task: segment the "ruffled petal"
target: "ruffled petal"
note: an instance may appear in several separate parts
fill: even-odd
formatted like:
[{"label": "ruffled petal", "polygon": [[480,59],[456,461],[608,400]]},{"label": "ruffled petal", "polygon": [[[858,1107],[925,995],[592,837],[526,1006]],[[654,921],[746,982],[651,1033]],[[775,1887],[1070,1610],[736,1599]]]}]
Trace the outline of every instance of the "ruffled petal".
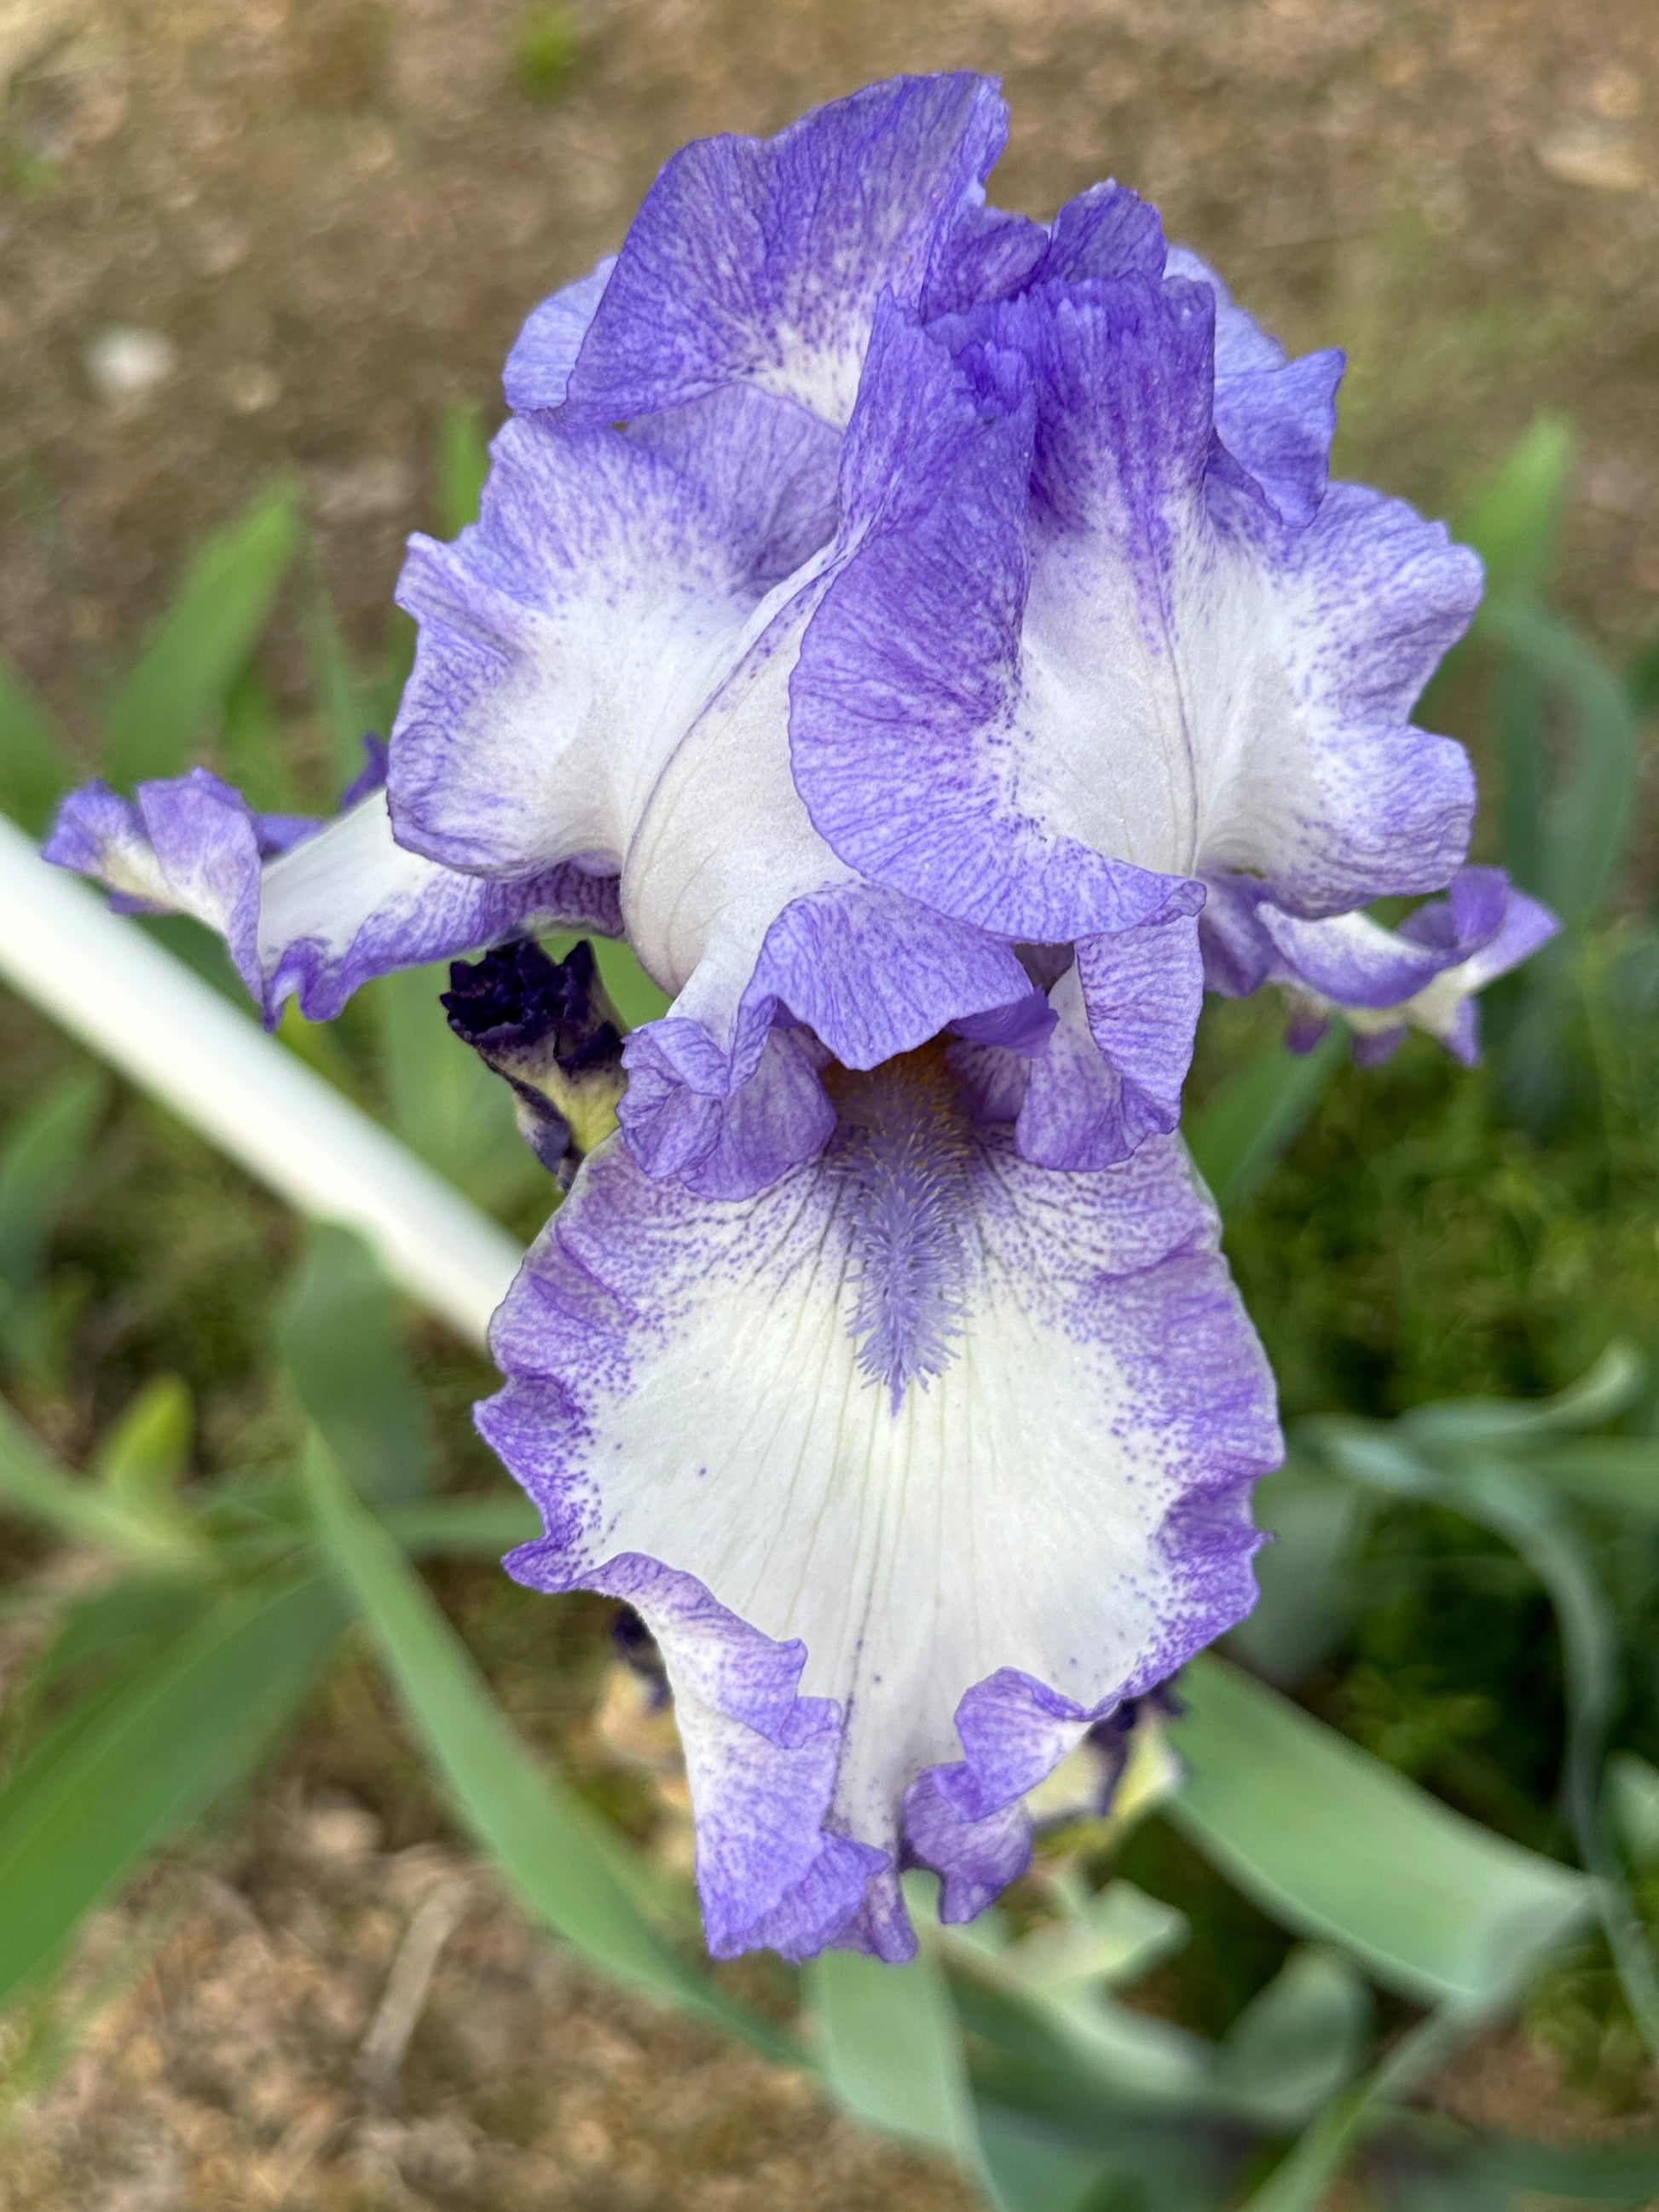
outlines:
[{"label": "ruffled petal", "polygon": [[1276,341],[1233,302],[1222,281],[1189,250],[1172,248],[1165,264],[1169,275],[1203,283],[1215,298],[1214,428],[1221,445],[1281,520],[1297,527],[1311,520],[1327,486],[1330,448],[1336,425],[1336,393],[1346,362],[1340,350],[1326,349],[1290,362]]},{"label": "ruffled petal", "polygon": [[985,204],[965,204],[939,240],[916,305],[923,319],[963,312],[981,301],[1013,296],[1030,282],[1048,249],[1048,234],[1042,226],[1023,216]]},{"label": "ruffled petal", "polygon": [[[631,1150],[651,1173],[672,1173],[706,1196],[747,1197],[823,1148],[835,1120],[815,1071],[827,1054],[844,1066],[866,1070],[925,1042],[957,1018],[1005,1006],[1024,994],[1025,975],[1010,947],[878,886],[853,884],[807,895],[787,904],[768,928],[751,967],[743,959],[733,973],[722,956],[736,938],[728,913],[714,954],[700,968],[669,1015],[633,1034],[623,1054],[630,1078],[620,1118]],[[775,1033],[780,1022],[809,1030],[824,1049]],[[750,1137],[741,1140],[731,1112],[740,1109]],[[754,1085],[764,1069],[764,1101]]]},{"label": "ruffled petal", "polygon": [[1022,712],[1032,422],[1025,364],[1015,350],[984,349],[969,368],[954,360],[945,339],[890,307],[877,319],[863,390],[842,459],[842,556],[807,630],[791,694],[794,778],[818,830],[849,865],[944,911],[1011,937],[1051,944],[1196,911],[1201,886],[1144,868],[1070,834],[1039,781],[1042,766],[1015,724]]},{"label": "ruffled petal", "polygon": [[1216,1251],[1216,1222],[1176,1144],[1159,1138],[1109,1170],[1057,1175],[1021,1161],[1007,1129],[974,1122],[937,1047],[866,1074],[831,1077],[837,1127],[823,1154],[749,1201],[715,1203],[646,1176],[620,1146],[591,1158],[498,1316],[494,1348],[508,1382],[479,1425],[540,1506],[547,1534],[509,1563],[536,1588],[599,1587],[629,1597],[659,1640],[686,1732],[710,1942],[721,1953],[766,1943],[797,1957],[837,1941],[902,1956],[910,1948],[895,1870],[914,1856],[939,1870],[952,1916],[975,1910],[1024,1855],[1019,1797],[1103,1715],[1163,1678],[1244,1610],[1254,1595],[1246,1488],[1279,1455],[1270,1376]]},{"label": "ruffled petal", "polygon": [[702,486],[743,556],[752,586],[766,592],[797,570],[834,538],[837,525],[841,434],[792,403],[744,386],[732,386],[629,426],[629,440],[659,454]]},{"label": "ruffled petal", "polygon": [[[1480,1049],[1479,992],[1528,957],[1559,933],[1559,921],[1542,904],[1510,886],[1499,870],[1469,870],[1455,882],[1447,902],[1433,902],[1407,919],[1400,933],[1450,951],[1454,955],[1429,981],[1400,1006],[1378,1016],[1349,1015],[1359,1044],[1370,1036],[1391,1044],[1407,1025],[1424,1030],[1467,1066],[1478,1061]],[[1469,877],[1495,878],[1502,907],[1493,927],[1489,922],[1493,898],[1486,886],[1468,902],[1482,918],[1474,927],[1460,911],[1459,892]]]},{"label": "ruffled petal", "polygon": [[631,227],[569,378],[568,407],[584,421],[610,422],[673,407],[731,382],[747,382],[796,402],[838,428],[848,420],[876,303],[884,291],[915,303],[946,252],[954,222],[978,213],[982,182],[1006,139],[1006,112],[990,80],[959,74],[892,78],[813,111],[769,141],[723,136],[691,143],[665,164]]},{"label": "ruffled petal", "polygon": [[1021,1155],[1040,1165],[1065,1169],[1101,1169],[1127,1158],[1150,1137],[1175,1130],[1202,997],[1203,975],[1196,921],[1189,918],[1083,939],[1075,963],[1048,994],[1058,1019],[1055,1030],[1032,1060],[1030,1082],[1015,1124]]},{"label": "ruffled petal", "polygon": [[588,274],[568,283],[531,311],[507,356],[503,378],[505,398],[514,412],[526,413],[554,409],[562,404],[572,369],[617,260],[614,255],[602,258]]},{"label": "ruffled petal", "polygon": [[1033,283],[1057,281],[1073,283],[1093,278],[1112,279],[1135,275],[1155,279],[1163,273],[1168,254],[1158,210],[1128,188],[1110,179],[1093,185],[1065,204],[1054,218],[1044,254],[1032,272]]},{"label": "ruffled petal", "polygon": [[392,791],[399,835],[439,856],[503,880],[575,855],[618,864],[628,933],[647,969],[677,997],[670,1015],[629,1040],[627,1140],[652,1173],[676,1175],[707,1194],[736,1198],[762,1187],[823,1143],[830,1121],[810,1053],[771,1036],[775,1023],[805,1024],[843,1064],[862,1066],[923,1042],[951,1019],[1023,994],[1026,977],[1007,946],[857,876],[817,835],[792,779],[787,731],[790,673],[825,569],[813,559],[767,592],[770,572],[816,546],[833,514],[836,435],[798,408],[759,392],[729,387],[651,420],[636,436],[519,422],[498,438],[480,526],[446,550],[416,540],[404,599],[423,619],[420,655],[392,743]]},{"label": "ruffled petal", "polygon": [[[1353,486],[1334,487],[1305,530],[1286,527],[1261,500],[1214,496],[1213,296],[1204,285],[1132,279],[1052,285],[963,320],[952,337],[961,383],[934,364],[928,426],[881,448],[888,478],[866,544],[832,585],[808,635],[796,689],[796,775],[819,829],[850,864],[983,925],[1051,941],[1158,918],[1110,911],[1108,887],[1167,885],[1165,915],[1188,911],[1173,882],[1225,867],[1259,873],[1287,909],[1315,915],[1445,883],[1463,855],[1474,792],[1462,748],[1406,726],[1411,704],[1438,657],[1465,626],[1479,590],[1479,563],[1403,507]],[[988,393],[1035,393],[1030,507],[1019,487],[1022,408],[965,400],[968,374]],[[910,402],[908,391],[886,401],[891,420]]]},{"label": "ruffled petal", "polygon": [[1270,981],[1285,992],[1292,1008],[1291,1042],[1304,1050],[1318,1041],[1334,1014],[1342,1013],[1355,1034],[1355,1056],[1369,1065],[1388,1057],[1410,1026],[1422,1027],[1467,1065],[1478,1058],[1479,1029],[1474,994],[1531,955],[1558,932],[1559,924],[1546,908],[1513,887],[1501,869],[1466,866],[1454,878],[1444,898],[1426,902],[1394,931],[1357,912],[1310,921],[1278,908],[1255,878],[1226,878],[1212,884],[1202,926],[1206,981],[1226,996],[1243,996]]},{"label": "ruffled petal", "polygon": [[983,933],[853,875],[814,831],[791,777],[787,739],[788,682],[808,601],[786,608],[679,747],[659,782],[631,846],[622,893],[632,940],[652,970],[680,988],[671,1012],[629,1038],[623,1124],[630,1148],[652,1173],[672,1173],[708,1196],[746,1196],[822,1146],[832,1120],[805,1046],[775,1037],[777,1023],[802,1025],[842,1065],[863,1069],[923,1042],[951,1022],[1024,996],[1028,981],[1012,948]]},{"label": "ruffled petal", "polygon": [[450,545],[413,538],[397,597],[421,626],[420,643],[391,742],[390,793],[401,840],[447,865],[507,876],[531,873],[578,856],[597,856],[618,871],[653,784],[702,706],[739,658],[744,629],[765,591],[754,569],[766,525],[732,507],[710,484],[612,430],[578,431],[515,418],[495,438],[478,522]]},{"label": "ruffled petal", "polygon": [[635,1032],[623,1051],[629,1082],[618,1111],[624,1139],[635,1159],[653,1177],[673,1177],[700,1195],[725,1200],[752,1196],[822,1151],[834,1128],[835,1115],[819,1076],[825,1056],[805,1033],[755,1024],[753,1051],[722,1049],[698,1022],[671,1015]]},{"label": "ruffled petal", "polygon": [[376,975],[477,949],[520,930],[573,927],[617,935],[622,926],[616,881],[568,865],[507,884],[455,873],[395,843],[383,791],[376,786],[326,826],[283,820],[276,835],[228,784],[199,769],[180,780],[142,783],[131,800],[97,783],[66,799],[45,855],[103,883],[129,908],[188,913],[222,935],[239,972],[270,1024],[292,994],[310,1019],[332,1018],[362,983]]}]

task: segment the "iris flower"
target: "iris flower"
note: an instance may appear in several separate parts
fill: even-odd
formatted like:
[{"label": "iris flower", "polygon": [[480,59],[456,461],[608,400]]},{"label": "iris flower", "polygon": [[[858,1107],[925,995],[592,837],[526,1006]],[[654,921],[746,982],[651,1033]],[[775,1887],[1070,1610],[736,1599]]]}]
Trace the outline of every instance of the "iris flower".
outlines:
[{"label": "iris flower", "polygon": [[[138,905],[187,909],[219,927],[269,1018],[289,994],[318,1017],[386,969],[505,944],[482,970],[458,970],[451,1016],[509,1076],[542,1157],[559,1167],[596,1081],[621,1127],[588,1153],[495,1323],[504,1388],[479,1410],[480,1428],[539,1506],[546,1533],[507,1563],[532,1589],[609,1592],[647,1625],[672,1686],[697,1821],[699,1882],[712,1950],[914,1949],[899,1873],[934,1869],[947,1921],[974,1916],[1022,1869],[1030,1845],[1025,1799],[1065,1755],[1242,1616],[1254,1598],[1249,1486],[1281,1456],[1271,1376],[1218,1252],[1217,1218],[1176,1133],[1201,991],[1287,990],[1301,1041],[1339,1008],[1376,1050],[1413,1020],[1472,1051],[1468,993],[1547,934],[1550,920],[1492,871],[1464,867],[1474,787],[1461,747],[1411,725],[1413,702],[1477,603],[1479,563],[1402,503],[1326,476],[1340,356],[1286,356],[1130,190],[1101,184],[1040,225],[985,201],[1006,120],[994,84],[962,74],[891,80],[812,112],[771,139],[711,138],[667,162],[615,257],[535,309],[514,347],[479,521],[449,545],[415,538],[398,593],[421,639],[389,750],[328,825],[258,817],[211,775],[69,801],[49,849]],[[672,1005],[620,1043],[583,974],[550,980],[522,940],[554,926],[625,935]],[[1393,934],[1364,915],[1375,899],[1444,891]]]}]

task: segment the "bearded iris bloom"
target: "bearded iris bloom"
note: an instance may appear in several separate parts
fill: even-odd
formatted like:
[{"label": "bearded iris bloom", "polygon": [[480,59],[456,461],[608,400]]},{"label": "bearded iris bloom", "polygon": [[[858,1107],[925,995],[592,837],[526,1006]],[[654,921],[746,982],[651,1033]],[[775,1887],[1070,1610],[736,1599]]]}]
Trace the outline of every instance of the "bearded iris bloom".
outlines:
[{"label": "bearded iris bloom", "polygon": [[[947,1920],[977,1913],[1025,1863],[1028,1797],[1062,1758],[1244,1613],[1254,1595],[1249,1486],[1280,1456],[1271,1376],[1218,1253],[1217,1220],[1176,1132],[1201,992],[1286,991],[1299,1042],[1340,1009],[1373,1053],[1413,1020],[1470,1054],[1469,993],[1547,935],[1550,919],[1466,856],[1474,790],[1461,748],[1410,723],[1413,702],[1477,602],[1479,564],[1402,504],[1326,477],[1340,356],[1288,359],[1130,191],[1103,184],[1040,226],[985,202],[1005,113],[990,82],[958,74],[877,84],[763,141],[702,141],[667,163],[616,257],[534,311],[514,349],[479,521],[449,546],[415,538],[398,592],[421,641],[389,750],[329,825],[259,817],[210,775],[71,799],[48,849],[137,904],[187,909],[219,927],[269,1017],[289,994],[317,1017],[386,969],[507,943],[484,971],[458,971],[450,1013],[514,1083],[533,1142],[557,1166],[592,1097],[574,1062],[616,1098],[615,1032],[519,940],[558,925],[625,936],[673,1003],[623,1042],[619,1129],[590,1152],[495,1321],[504,1389],[479,1410],[481,1429],[540,1507],[545,1534],[507,1562],[534,1589],[604,1590],[635,1609],[660,1650],[686,1751],[711,1948],[912,1950],[900,1871],[933,1869]],[[1364,913],[1375,899],[1445,890],[1391,933]]]}]

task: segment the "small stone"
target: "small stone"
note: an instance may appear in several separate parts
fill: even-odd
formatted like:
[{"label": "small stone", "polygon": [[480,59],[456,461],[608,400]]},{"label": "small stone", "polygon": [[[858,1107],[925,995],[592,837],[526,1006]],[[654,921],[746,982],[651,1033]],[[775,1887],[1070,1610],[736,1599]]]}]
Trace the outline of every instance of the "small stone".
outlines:
[{"label": "small stone", "polygon": [[345,1800],[330,1800],[312,1804],[301,1816],[301,1831],[306,1848],[316,1857],[343,1862],[368,1857],[378,1849],[382,1838],[381,1822],[366,1808]]},{"label": "small stone", "polygon": [[82,356],[88,376],[100,398],[111,404],[128,403],[145,398],[173,374],[178,365],[178,350],[165,334],[133,326],[111,325],[97,332],[88,343]]},{"label": "small stone", "polygon": [[1589,104],[1597,116],[1613,122],[1630,122],[1639,113],[1644,104],[1644,90],[1642,78],[1632,66],[1623,61],[1613,61],[1600,70],[1589,88]]},{"label": "small stone", "polygon": [[390,456],[371,457],[345,467],[319,472],[316,480],[316,504],[325,521],[343,522],[382,517],[395,514],[412,503],[416,488],[414,472],[404,463]]},{"label": "small stone", "polygon": [[1620,193],[1641,191],[1650,179],[1641,146],[1632,135],[1602,124],[1574,123],[1564,125],[1539,143],[1535,149],[1540,167],[1559,180],[1588,189]]},{"label": "small stone", "polygon": [[267,410],[282,397],[282,383],[273,370],[263,363],[246,363],[234,366],[224,376],[223,389],[230,408],[238,415],[251,416]]}]

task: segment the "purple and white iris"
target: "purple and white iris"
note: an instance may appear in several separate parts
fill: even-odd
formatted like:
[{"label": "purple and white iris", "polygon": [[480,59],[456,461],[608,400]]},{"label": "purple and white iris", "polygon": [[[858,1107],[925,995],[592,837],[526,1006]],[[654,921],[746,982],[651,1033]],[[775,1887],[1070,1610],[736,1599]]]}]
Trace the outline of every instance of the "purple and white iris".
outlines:
[{"label": "purple and white iris", "polygon": [[[617,256],[535,310],[514,348],[480,522],[449,546],[415,538],[398,592],[421,636],[388,759],[328,826],[259,818],[211,775],[71,799],[49,850],[140,905],[185,908],[220,927],[262,1006],[331,1014],[366,976],[562,925],[626,935],[673,1005],[625,1040],[619,1131],[588,1157],[495,1322],[505,1385],[479,1423],[541,1509],[546,1533],[508,1563],[533,1588],[601,1589],[635,1607],[658,1643],[674,1696],[697,1816],[699,1875],[711,1948],[912,1950],[899,1871],[933,1869],[948,1920],[976,1913],[1024,1863],[1027,1795],[1093,1727],[1154,1687],[1252,1602],[1250,1484],[1280,1456],[1271,1378],[1217,1249],[1217,1218],[1174,1133],[1202,991],[1286,990],[1301,1042],[1340,1009],[1373,1054],[1413,1022],[1471,1053],[1470,992],[1531,950],[1553,925],[1494,871],[1464,867],[1474,788],[1462,749],[1410,725],[1413,702],[1477,602],[1478,562],[1400,502],[1326,477],[1340,356],[1288,359],[1130,191],[1097,185],[1044,227],[985,203],[1006,113],[990,82],[955,74],[876,84],[763,141],[696,143],[665,167]],[[450,1001],[496,1053],[556,1152],[574,1109],[566,1091],[526,1084],[534,965],[514,956]],[[1391,933],[1363,913],[1376,897],[1447,890]]]}]

